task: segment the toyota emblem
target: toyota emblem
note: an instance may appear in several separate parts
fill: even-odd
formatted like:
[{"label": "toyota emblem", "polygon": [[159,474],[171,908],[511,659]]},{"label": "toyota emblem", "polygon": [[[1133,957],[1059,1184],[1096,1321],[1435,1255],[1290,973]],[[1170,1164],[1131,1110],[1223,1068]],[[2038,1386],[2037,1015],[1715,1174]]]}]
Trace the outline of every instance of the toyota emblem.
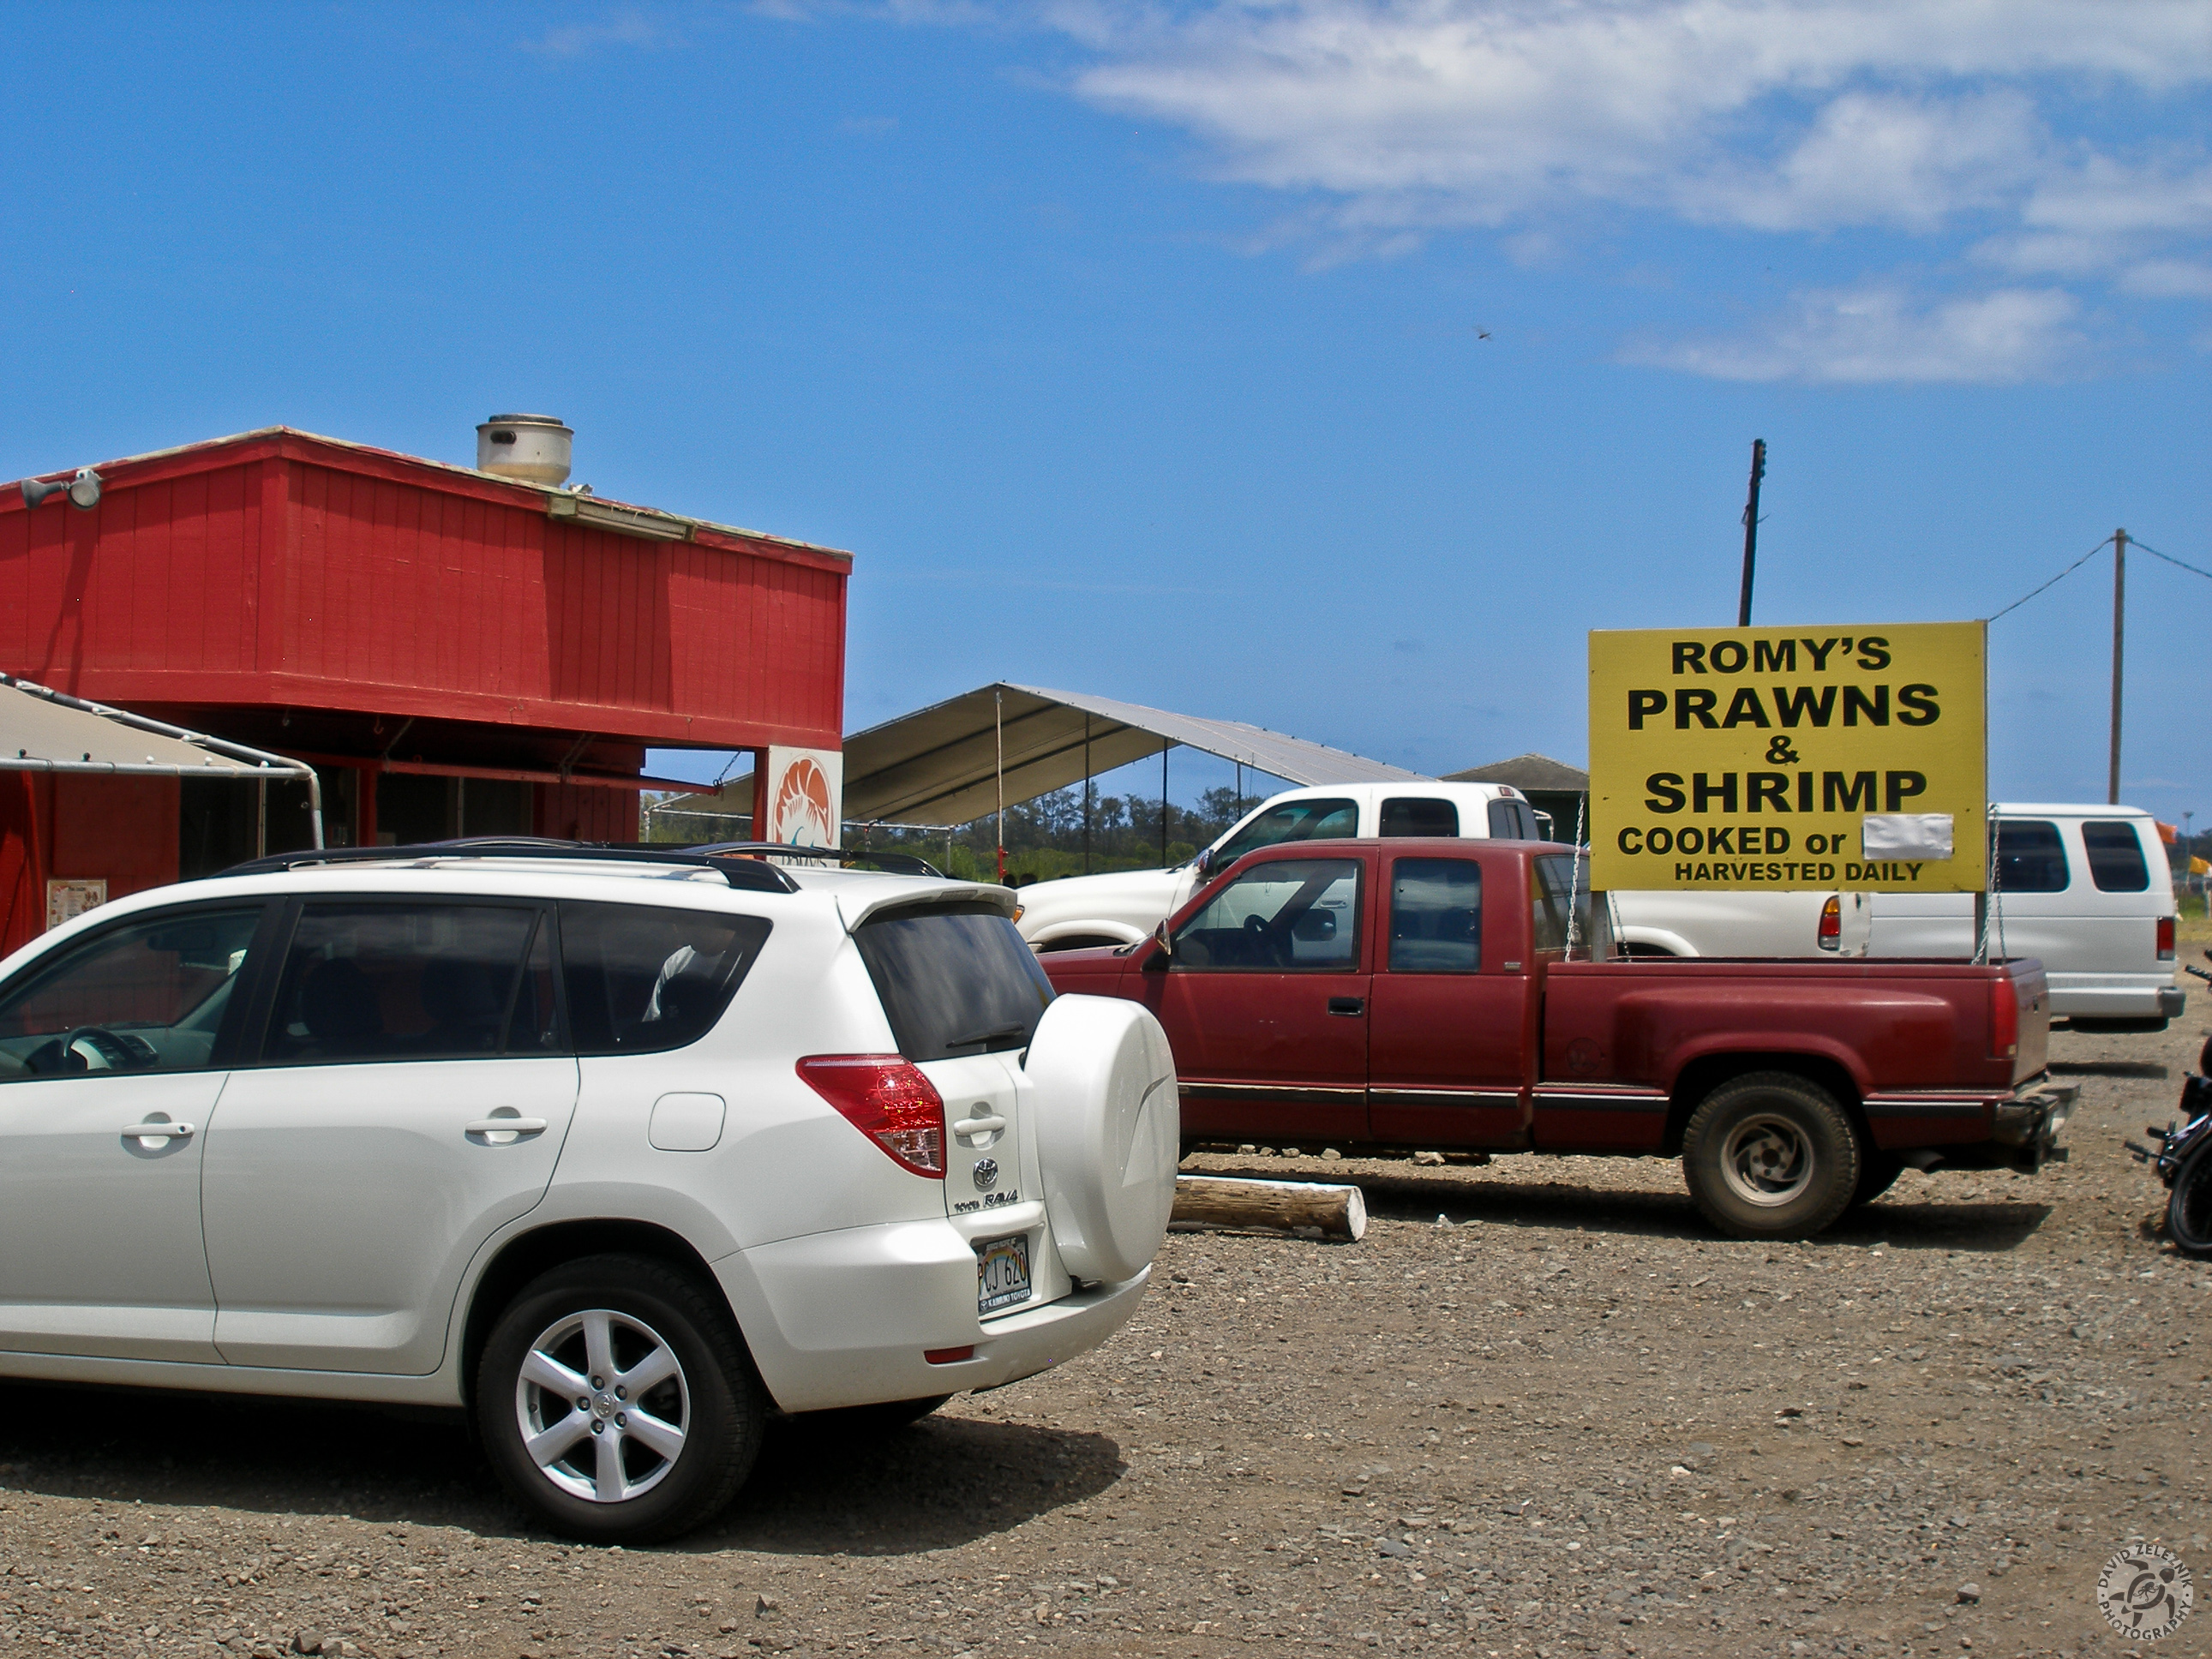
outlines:
[{"label": "toyota emblem", "polygon": [[976,1159],[972,1170],[974,1186],[980,1191],[988,1191],[995,1186],[999,1176],[999,1165],[994,1159],[988,1158]]}]

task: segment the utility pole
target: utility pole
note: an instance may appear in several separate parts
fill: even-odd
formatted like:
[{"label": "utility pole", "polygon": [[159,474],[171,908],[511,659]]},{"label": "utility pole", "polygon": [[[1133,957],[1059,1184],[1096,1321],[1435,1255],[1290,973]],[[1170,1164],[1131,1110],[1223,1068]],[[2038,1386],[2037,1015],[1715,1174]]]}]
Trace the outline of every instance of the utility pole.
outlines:
[{"label": "utility pole", "polygon": [[1737,626],[1747,628],[1751,625],[1759,495],[1765,466],[1766,445],[1762,438],[1753,444],[1747,503],[1743,516],[1745,536]]},{"label": "utility pole", "polygon": [[2115,550],[2112,629],[2111,718],[2108,780],[2108,803],[2117,805],[2119,799],[2121,761],[2125,550],[2129,538],[2124,528],[2117,529],[2112,538]]}]

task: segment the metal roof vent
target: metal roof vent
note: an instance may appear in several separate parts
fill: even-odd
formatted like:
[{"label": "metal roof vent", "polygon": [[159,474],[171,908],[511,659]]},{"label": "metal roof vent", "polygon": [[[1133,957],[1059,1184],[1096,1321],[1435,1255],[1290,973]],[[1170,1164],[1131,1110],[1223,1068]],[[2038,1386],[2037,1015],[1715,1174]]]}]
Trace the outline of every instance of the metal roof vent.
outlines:
[{"label": "metal roof vent", "polygon": [[558,486],[570,476],[574,432],[557,418],[538,414],[496,414],[477,427],[477,469],[539,485]]}]

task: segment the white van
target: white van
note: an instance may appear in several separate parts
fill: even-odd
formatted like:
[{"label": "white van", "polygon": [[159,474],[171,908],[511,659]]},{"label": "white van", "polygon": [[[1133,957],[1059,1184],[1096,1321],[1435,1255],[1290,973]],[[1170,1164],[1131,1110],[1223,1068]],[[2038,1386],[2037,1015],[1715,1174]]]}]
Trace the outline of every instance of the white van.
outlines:
[{"label": "white van", "polygon": [[[1991,883],[1990,954],[2041,959],[2049,975],[2051,1013],[2081,1030],[2156,1031],[2183,1010],[2184,994],[2175,982],[2174,923],[2176,909],[2168,864],[2154,818],[2141,809],[2103,805],[1998,803],[1998,856]],[[1887,957],[1967,956],[1973,951],[1972,895],[1882,893],[1874,896],[1872,955]]]}]

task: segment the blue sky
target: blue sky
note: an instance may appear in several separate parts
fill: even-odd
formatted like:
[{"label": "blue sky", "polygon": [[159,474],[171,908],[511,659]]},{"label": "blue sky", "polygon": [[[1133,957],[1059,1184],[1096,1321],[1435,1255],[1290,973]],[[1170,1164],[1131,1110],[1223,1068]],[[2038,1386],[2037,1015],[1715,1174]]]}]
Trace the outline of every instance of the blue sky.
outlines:
[{"label": "blue sky", "polygon": [[[848,728],[1000,677],[1250,720],[1437,773],[1533,749],[1582,760],[1586,629],[1732,622],[1748,441],[1770,442],[1757,619],[1830,623],[1978,617],[2009,603],[2122,526],[2156,549],[2211,569],[2212,11],[2197,0],[1673,0],[1668,3],[825,3],[750,4],[129,6],[0,7],[21,53],[1,103],[0,478],[280,422],[459,461],[492,410],[549,410],[577,428],[578,477],[608,494],[853,550]],[[1992,628],[1992,787],[2008,798],[2100,799],[2105,775],[2110,563],[2099,560]],[[2132,558],[2125,797],[2167,816],[2212,810],[2204,662],[2212,581]]]}]

